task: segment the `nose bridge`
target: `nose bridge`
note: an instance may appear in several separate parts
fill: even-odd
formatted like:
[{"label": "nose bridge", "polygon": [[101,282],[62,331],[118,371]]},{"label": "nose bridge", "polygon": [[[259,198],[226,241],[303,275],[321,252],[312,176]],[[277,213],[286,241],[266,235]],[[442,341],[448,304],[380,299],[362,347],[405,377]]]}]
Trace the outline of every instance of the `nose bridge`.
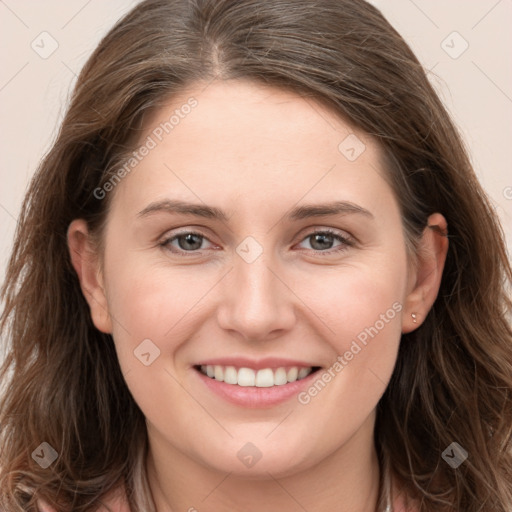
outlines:
[{"label": "nose bridge", "polygon": [[284,284],[275,275],[278,265],[271,256],[270,237],[266,237],[267,247],[263,247],[264,242],[257,242],[253,237],[248,237],[237,248],[234,257],[234,267],[224,285],[224,298],[221,302],[219,317],[222,328],[238,331],[244,338],[256,340],[265,338],[287,329],[292,325],[294,317],[291,295]]}]

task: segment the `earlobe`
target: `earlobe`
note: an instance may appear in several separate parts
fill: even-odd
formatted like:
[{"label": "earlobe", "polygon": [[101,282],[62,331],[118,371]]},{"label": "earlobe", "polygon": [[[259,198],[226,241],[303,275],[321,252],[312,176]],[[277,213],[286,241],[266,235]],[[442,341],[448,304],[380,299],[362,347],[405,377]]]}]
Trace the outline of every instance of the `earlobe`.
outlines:
[{"label": "earlobe", "polygon": [[108,310],[108,304],[101,275],[98,256],[91,242],[87,224],[83,219],[76,219],[69,224],[67,235],[68,247],[72,265],[75,270],[79,280],[82,292],[89,305],[92,320],[97,329],[105,333],[112,333],[110,316]]},{"label": "earlobe", "polygon": [[417,258],[417,264],[413,272],[412,286],[406,298],[402,323],[402,333],[409,333],[421,325],[433,305],[438,294],[441,282],[449,244],[447,236],[447,223],[443,215],[436,213],[429,216],[427,224],[419,244]]}]

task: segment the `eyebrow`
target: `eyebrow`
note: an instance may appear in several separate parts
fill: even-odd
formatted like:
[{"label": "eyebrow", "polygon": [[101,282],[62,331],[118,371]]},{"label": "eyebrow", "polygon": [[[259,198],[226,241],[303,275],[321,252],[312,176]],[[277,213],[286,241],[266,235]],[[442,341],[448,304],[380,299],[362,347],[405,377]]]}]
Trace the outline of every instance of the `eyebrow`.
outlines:
[{"label": "eyebrow", "polygon": [[[138,213],[138,217],[146,217],[156,213],[173,213],[189,215],[228,222],[231,215],[218,208],[202,204],[196,204],[178,200],[171,200],[167,199],[159,201],[150,204]],[[306,218],[319,217],[331,215],[338,215],[359,214],[374,220],[374,215],[368,210],[354,203],[347,201],[336,201],[328,203],[304,205],[296,207],[286,214],[284,218],[291,221],[296,220],[301,220]]]}]

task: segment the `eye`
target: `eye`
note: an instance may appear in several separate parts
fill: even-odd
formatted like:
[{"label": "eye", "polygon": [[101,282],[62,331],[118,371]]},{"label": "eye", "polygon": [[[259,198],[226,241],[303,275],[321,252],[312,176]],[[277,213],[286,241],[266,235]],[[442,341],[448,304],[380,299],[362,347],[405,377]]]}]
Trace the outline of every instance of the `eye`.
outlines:
[{"label": "eye", "polygon": [[[347,237],[339,233],[329,229],[322,229],[311,233],[304,238],[301,243],[310,240],[310,244],[313,251],[323,255],[329,255],[341,252],[354,245],[353,241]],[[166,239],[159,245],[180,256],[199,254],[201,249],[208,249],[202,246],[204,241],[208,240],[205,236],[200,233],[192,231],[184,231]],[[339,244],[335,249],[331,250],[337,240]]]},{"label": "eye", "polygon": [[[349,247],[353,245],[353,243],[349,238],[329,229],[322,229],[309,234],[305,237],[301,243],[303,243],[308,240],[310,241],[310,245],[315,252],[330,254],[337,253],[345,250]],[[331,250],[335,241],[341,242],[334,250]]]},{"label": "eye", "polygon": [[[164,240],[160,245],[168,249],[172,252],[181,255],[185,255],[182,253],[193,253],[204,247],[201,247],[203,242],[208,239],[201,234],[196,232],[188,231],[186,232],[182,232]],[[177,246],[172,244],[177,241]]]}]

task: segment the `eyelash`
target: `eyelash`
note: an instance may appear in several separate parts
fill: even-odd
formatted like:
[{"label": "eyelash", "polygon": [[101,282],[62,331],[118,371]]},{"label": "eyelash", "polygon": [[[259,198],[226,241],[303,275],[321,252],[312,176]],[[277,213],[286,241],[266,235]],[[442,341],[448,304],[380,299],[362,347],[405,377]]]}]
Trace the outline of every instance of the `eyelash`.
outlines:
[{"label": "eyelash", "polygon": [[[299,242],[300,243],[313,236],[319,234],[331,236],[342,243],[337,249],[332,249],[324,251],[311,249],[320,256],[327,256],[343,252],[349,247],[353,246],[354,242],[348,238],[343,236],[329,228],[318,230],[316,230],[310,233]],[[177,250],[174,248],[170,250],[171,242],[187,235],[194,235],[206,240],[209,239],[201,233],[194,231],[184,231],[162,241],[160,245],[175,254],[181,257],[190,257],[198,254],[198,250],[192,251]]]}]

